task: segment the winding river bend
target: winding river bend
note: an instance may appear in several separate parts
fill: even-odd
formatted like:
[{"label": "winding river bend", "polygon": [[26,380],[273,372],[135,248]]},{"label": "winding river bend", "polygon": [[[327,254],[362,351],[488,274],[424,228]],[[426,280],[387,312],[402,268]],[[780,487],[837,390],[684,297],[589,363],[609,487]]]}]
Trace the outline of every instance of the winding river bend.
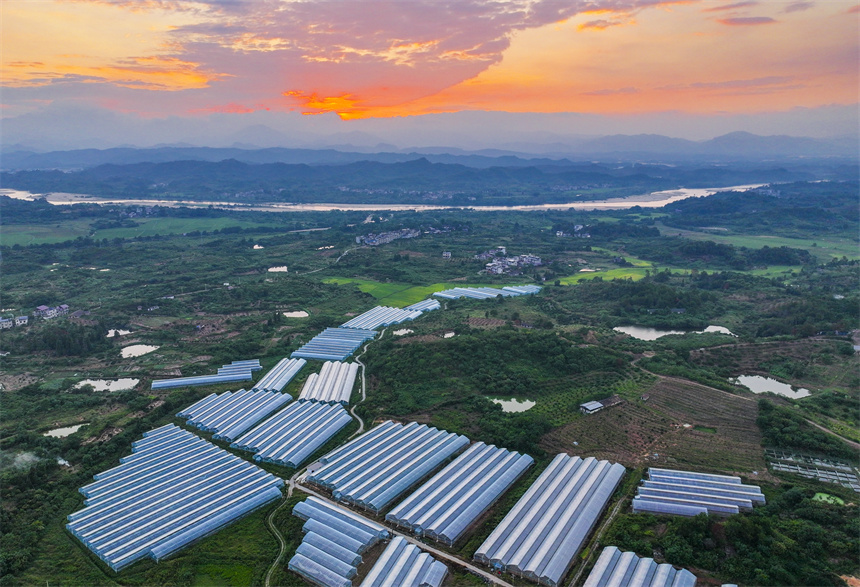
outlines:
[{"label": "winding river bend", "polygon": [[64,205],[80,203],[119,204],[143,206],[190,207],[206,207],[211,206],[222,209],[278,212],[331,211],[335,210],[350,211],[425,211],[455,209],[469,209],[479,211],[528,211],[551,210],[602,210],[623,209],[639,206],[645,208],[658,208],[673,202],[692,197],[704,197],[727,191],[747,191],[767,184],[750,184],[716,188],[682,188],[611,199],[553,204],[510,206],[455,206],[412,204],[363,204],[341,203],[266,203],[242,204],[223,201],[203,201],[148,199],[123,199],[99,197],[83,194],[60,193],[34,194],[29,192],[9,189],[0,189],[0,194],[17,199],[30,200],[41,198],[54,205]]}]

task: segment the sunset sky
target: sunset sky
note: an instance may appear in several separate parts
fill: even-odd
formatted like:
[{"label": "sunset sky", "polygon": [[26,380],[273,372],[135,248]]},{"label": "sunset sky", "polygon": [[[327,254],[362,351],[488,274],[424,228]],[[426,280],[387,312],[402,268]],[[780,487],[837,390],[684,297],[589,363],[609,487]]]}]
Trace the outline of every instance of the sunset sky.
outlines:
[{"label": "sunset sky", "polygon": [[89,108],[151,119],[169,117],[198,118],[217,113],[240,117],[255,113],[337,114],[344,121],[472,111],[531,113],[579,113],[621,118],[670,112],[689,117],[746,116],[858,104],[858,3],[835,0],[799,1],[514,0],[489,2],[473,0],[432,1],[116,0],[3,0],[2,5],[2,116],[9,118],[65,107]]}]

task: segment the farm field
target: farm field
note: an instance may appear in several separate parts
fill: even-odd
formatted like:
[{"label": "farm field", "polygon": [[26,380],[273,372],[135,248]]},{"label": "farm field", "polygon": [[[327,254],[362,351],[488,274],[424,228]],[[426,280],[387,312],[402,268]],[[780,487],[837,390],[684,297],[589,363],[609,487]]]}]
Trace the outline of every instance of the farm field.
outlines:
[{"label": "farm field", "polygon": [[649,395],[646,402],[641,397],[631,398],[623,405],[605,409],[597,413],[577,418],[572,422],[547,434],[540,444],[548,452],[568,451],[574,454],[593,455],[619,462],[629,467],[682,465],[700,470],[731,471],[748,475],[753,471],[766,472],[760,434],[755,423],[757,410],[755,401],[686,381],[663,378],[642,391],[642,395]]},{"label": "farm field", "polygon": [[275,226],[275,223],[261,223],[229,218],[142,218],[134,220],[140,226],[123,228],[93,229],[89,220],[75,220],[62,223],[56,226],[34,225],[4,225],[0,238],[0,246],[28,245],[57,243],[88,236],[95,239],[133,238],[160,235],[182,234],[190,232],[219,230],[230,227],[249,228],[257,228],[265,226]]},{"label": "farm field", "polygon": [[701,232],[666,226],[657,224],[662,234],[681,237],[693,240],[713,241],[717,243],[757,249],[765,246],[772,247],[788,247],[806,250],[824,262],[828,261],[833,257],[840,257],[845,256],[851,259],[860,259],[860,253],[857,242],[842,238],[830,237],[824,235],[805,239],[760,235],[723,234],[717,231]]},{"label": "farm field", "polygon": [[[436,292],[457,287],[499,287],[498,284],[494,285],[456,282],[458,283],[437,283],[426,286],[417,286],[400,283],[383,283],[366,279],[333,277],[324,279],[324,283],[341,285],[350,284],[355,284],[361,292],[370,294],[382,305],[401,308],[418,302],[428,298]],[[515,285],[520,281],[512,277],[510,285]]]}]

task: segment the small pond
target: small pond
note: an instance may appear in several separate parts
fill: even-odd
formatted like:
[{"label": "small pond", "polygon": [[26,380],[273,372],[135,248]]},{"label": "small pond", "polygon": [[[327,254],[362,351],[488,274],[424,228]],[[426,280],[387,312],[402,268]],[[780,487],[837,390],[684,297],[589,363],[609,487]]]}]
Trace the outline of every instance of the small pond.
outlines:
[{"label": "small pond", "polygon": [[292,311],[288,312],[282,312],[283,316],[290,318],[304,318],[309,316],[308,312],[304,311]]},{"label": "small pond", "polygon": [[128,346],[121,349],[121,354],[123,358],[129,358],[138,357],[156,350],[161,347],[150,345],[138,344]]},{"label": "small pond", "polygon": [[88,423],[85,423],[76,425],[64,427],[54,429],[47,432],[43,433],[43,437],[44,436],[59,438],[63,438],[69,436],[77,431],[84,426],[88,425]]},{"label": "small pond", "polygon": [[501,405],[504,412],[509,413],[523,412],[528,410],[536,405],[536,402],[531,400],[521,400],[514,398],[501,398],[487,397],[491,402]]},{"label": "small pond", "polygon": [[801,388],[794,388],[790,385],[776,380],[769,377],[744,375],[741,375],[728,381],[742,385],[746,387],[756,394],[769,392],[793,399],[797,399],[809,396],[811,392],[807,389]]},{"label": "small pond", "polygon": [[288,271],[288,266],[275,266],[268,268],[267,272],[280,272],[287,273]]},{"label": "small pond", "polygon": [[411,329],[407,329],[403,328],[405,329],[401,329],[393,331],[393,334],[397,336],[402,336],[408,334],[414,333],[415,332]]},{"label": "small pond", "polygon": [[110,329],[107,334],[106,337],[110,338],[120,336],[131,334],[131,331],[127,330],[117,329]]},{"label": "small pond", "polygon": [[686,331],[664,330],[649,327],[635,326],[625,326],[615,327],[613,330],[627,334],[640,340],[653,341],[661,337],[668,335],[681,335],[689,333],[703,334],[706,333],[716,333],[737,336],[725,327],[710,325],[702,331]]},{"label": "small pond", "polygon": [[79,388],[85,385],[91,385],[94,389],[94,391],[109,391],[111,392],[129,390],[134,388],[140,381],[139,379],[127,378],[120,379],[113,380],[99,379],[87,379],[79,382],[75,387]]}]

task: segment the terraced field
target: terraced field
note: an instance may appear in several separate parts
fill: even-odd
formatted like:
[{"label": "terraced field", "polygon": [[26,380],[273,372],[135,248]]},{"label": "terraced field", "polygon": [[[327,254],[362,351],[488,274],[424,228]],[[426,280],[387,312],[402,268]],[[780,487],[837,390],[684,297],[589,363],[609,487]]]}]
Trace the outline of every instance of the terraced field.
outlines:
[{"label": "terraced field", "polygon": [[759,430],[756,425],[757,405],[754,401],[690,382],[663,378],[642,393],[649,399],[631,399],[624,405],[605,409],[593,415],[578,417],[574,421],[547,434],[541,441],[541,447],[548,452],[565,451],[569,453],[608,459],[633,467],[645,464],[684,464],[704,470],[730,471],[749,475],[753,471],[766,472]]}]

